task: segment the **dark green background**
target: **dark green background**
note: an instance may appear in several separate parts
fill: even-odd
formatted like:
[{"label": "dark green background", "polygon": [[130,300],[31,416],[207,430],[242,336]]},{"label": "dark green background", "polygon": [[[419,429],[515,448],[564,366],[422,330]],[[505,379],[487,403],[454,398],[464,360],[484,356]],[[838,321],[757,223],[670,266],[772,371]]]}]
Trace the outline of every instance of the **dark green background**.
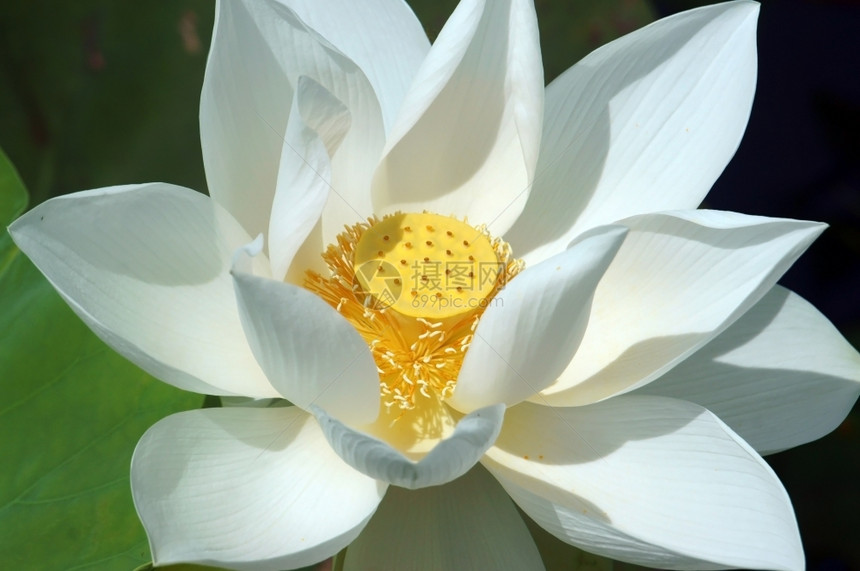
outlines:
[{"label": "dark green background", "polygon": [[[108,185],[162,180],[205,191],[197,121],[199,96],[213,19],[214,2],[199,0],[149,2],[82,0],[72,2],[0,0],[0,143],[30,192],[30,207],[58,194]],[[0,414],[0,567],[30,569],[128,569],[147,560],[146,539],[128,508],[127,459],[143,429],[168,411],[199,406],[201,398],[162,386],[112,354],[93,338],[2,236],[0,256]],[[759,214],[823,220],[832,227],[783,282],[817,304],[856,345],[860,337],[860,178],[857,165],[860,95],[856,33],[860,31],[860,9],[850,3],[786,1],[766,2],[760,22],[760,82],[750,128],[737,156],[707,200],[711,206]],[[820,442],[769,458],[794,500],[811,569],[860,569],[860,498],[859,428],[857,410],[840,428]],[[548,81],[592,49],[661,15],[705,2],[628,0],[536,0]],[[457,2],[450,0],[412,0],[411,4],[433,38]],[[65,497],[57,475],[82,477],[89,472],[96,497],[71,487]],[[103,458],[101,444],[125,450],[121,458]],[[61,557],[69,545],[79,546],[75,562]],[[552,540],[540,537],[549,555]]]}]

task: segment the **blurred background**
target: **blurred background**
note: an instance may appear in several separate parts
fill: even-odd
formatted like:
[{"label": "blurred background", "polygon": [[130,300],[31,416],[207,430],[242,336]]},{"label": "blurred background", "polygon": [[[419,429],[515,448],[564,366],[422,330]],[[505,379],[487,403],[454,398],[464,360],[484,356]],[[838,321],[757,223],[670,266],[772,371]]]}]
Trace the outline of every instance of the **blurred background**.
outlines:
[{"label": "blurred background", "polygon": [[[14,163],[31,195],[30,206],[64,193],[117,184],[164,181],[206,192],[198,132],[198,102],[214,15],[212,0],[177,0],[145,3],[115,0],[77,0],[73,2],[0,0],[0,146]],[[759,28],[759,82],[749,127],[738,152],[706,200],[707,207],[764,215],[825,221],[831,226],[781,281],[820,308],[855,346],[860,345],[860,84],[860,4],[849,0],[767,0],[762,6]],[[768,458],[794,500],[810,569],[833,570],[860,569],[860,417],[856,409],[836,432],[817,442]],[[680,0],[536,0],[547,82],[601,44],[658,18],[705,3]],[[408,0],[433,39],[456,4],[455,0]]]}]

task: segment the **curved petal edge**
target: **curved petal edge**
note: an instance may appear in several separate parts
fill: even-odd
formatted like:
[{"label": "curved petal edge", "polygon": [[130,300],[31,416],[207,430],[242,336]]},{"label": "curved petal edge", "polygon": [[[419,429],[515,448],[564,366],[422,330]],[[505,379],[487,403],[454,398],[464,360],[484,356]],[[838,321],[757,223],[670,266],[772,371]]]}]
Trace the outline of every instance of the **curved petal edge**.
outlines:
[{"label": "curved petal edge", "polygon": [[347,426],[316,405],[311,408],[332,448],[350,465],[364,474],[403,488],[415,489],[444,484],[464,474],[477,463],[486,450],[493,444],[501,428],[505,409],[503,404],[478,409],[459,420],[453,433],[447,438],[438,442],[434,448],[418,462],[412,461],[383,441]]}]

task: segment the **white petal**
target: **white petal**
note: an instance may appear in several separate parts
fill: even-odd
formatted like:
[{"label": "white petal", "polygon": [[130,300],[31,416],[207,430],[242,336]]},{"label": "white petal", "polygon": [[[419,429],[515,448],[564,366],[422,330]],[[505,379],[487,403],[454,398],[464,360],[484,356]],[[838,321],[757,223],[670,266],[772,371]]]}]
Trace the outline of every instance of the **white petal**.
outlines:
[{"label": "white petal", "polygon": [[800,570],[804,564],[802,548],[790,500],[773,471],[752,449],[711,413],[691,403],[658,397],[624,396],[591,406],[557,409],[524,403],[507,411],[503,431],[482,462],[497,478],[520,507],[539,524],[560,539],[591,552],[647,566],[673,569],[738,567],[760,569]]},{"label": "white petal", "polygon": [[190,562],[242,570],[266,570],[302,567],[325,559],[349,544],[366,524],[385,492],[386,486],[351,469],[329,448],[315,420],[296,407],[264,409],[254,408],[201,409],[172,415],[148,429],[136,447],[131,466],[131,483],[135,506],[147,532],[156,565]]},{"label": "white petal", "polygon": [[[351,121],[349,112],[344,105],[327,90],[309,77],[303,75],[299,80],[284,139],[276,188],[269,225],[269,249],[273,277],[283,279],[290,265],[303,243],[319,221],[329,194],[331,175],[330,157],[334,154],[348,131]],[[323,250],[322,237],[317,232],[311,242],[317,258]],[[302,274],[303,266],[297,273]]]},{"label": "white petal", "polygon": [[293,96],[301,76],[307,76],[321,85],[348,108],[352,118],[351,128],[332,161],[332,192],[327,209],[335,208],[351,222],[370,212],[369,182],[382,148],[384,134],[379,105],[371,85],[358,67],[310,28],[289,8],[272,0],[218,1],[218,11],[201,99],[201,137],[204,159],[211,196],[228,208],[252,235],[266,231],[275,190],[280,158]]},{"label": "white petal", "polygon": [[287,76],[274,56],[267,40],[253,21],[242,2],[219,0],[216,5],[216,17],[201,96],[200,111],[201,146],[210,195],[232,213],[252,236],[265,231],[274,194],[279,161],[293,90]]},{"label": "white petal", "polygon": [[372,569],[475,569],[483,569],[519,571],[544,569],[540,555],[522,519],[507,494],[486,470],[478,465],[461,477],[445,485],[415,490],[405,490],[395,487],[390,488],[372,520],[347,550],[344,565],[345,570],[365,571]]},{"label": "white petal", "polygon": [[474,411],[461,419],[451,435],[438,443],[427,455],[417,462],[412,461],[386,443],[368,434],[351,429],[317,406],[312,407],[326,437],[333,448],[348,464],[371,477],[408,489],[416,489],[444,484],[464,474],[475,465],[484,453],[493,443],[502,425],[504,414],[504,405],[496,405]]},{"label": "white petal", "polygon": [[771,453],[805,443],[825,435],[841,423],[860,394],[860,354],[847,342],[827,319],[810,304],[797,295],[777,286],[723,333],[662,377],[640,389],[637,393],[670,396],[694,402],[707,408],[718,416],[760,453]]},{"label": "white petal", "polygon": [[593,295],[598,283],[624,240],[628,230],[621,226],[605,226],[584,235],[566,251],[522,272],[493,299],[480,321],[462,365],[454,394],[445,402],[464,412],[501,402],[511,406],[551,385],[571,360],[586,330]]},{"label": "white petal", "polygon": [[9,229],[14,240],[44,274],[70,306],[105,343],[154,376],[177,387],[201,393],[269,397],[278,396],[255,361],[242,331],[229,273],[231,252],[249,238],[236,221],[208,197],[190,190],[166,184],[155,183],[104,188],[58,197],[42,204],[17,220]]},{"label": "white petal", "polygon": [[352,325],[319,297],[302,288],[289,284],[234,271],[233,276],[242,324],[254,354],[270,381],[287,400],[308,411],[313,404],[326,407],[333,415],[349,424],[366,424],[376,419],[379,409],[379,379],[376,366],[366,343]]},{"label": "white petal", "polygon": [[544,391],[542,402],[566,406],[588,404],[640,386],[656,378],[717,335],[761,298],[784,272],[823,229],[823,225],[817,223],[749,216],[729,212],[707,211],[681,211],[638,216],[621,222],[630,228],[628,236],[597,289],[586,334],[575,356],[556,384]]},{"label": "white petal", "polygon": [[386,143],[386,153],[374,176],[373,201],[378,212],[431,210],[438,213],[465,216],[474,224],[488,224],[495,235],[502,234],[518,216],[526,201],[539,150],[543,97],[543,79],[534,8],[530,0],[464,0],[457,7],[438,37],[417,75]]},{"label": "white petal", "polygon": [[571,239],[588,228],[642,213],[697,207],[736,150],[747,123],[756,82],[756,55],[755,38],[758,3],[745,1],[721,3],[671,16],[601,47],[558,78],[547,88],[543,138],[534,186],[524,213],[505,238],[528,263],[534,263],[563,250]]},{"label": "white petal", "polygon": [[386,126],[390,127],[415,74],[430,48],[430,44],[420,22],[407,4],[401,0],[363,0],[359,2],[336,0],[279,0],[295,11],[302,20],[358,65],[373,87],[379,101]]}]

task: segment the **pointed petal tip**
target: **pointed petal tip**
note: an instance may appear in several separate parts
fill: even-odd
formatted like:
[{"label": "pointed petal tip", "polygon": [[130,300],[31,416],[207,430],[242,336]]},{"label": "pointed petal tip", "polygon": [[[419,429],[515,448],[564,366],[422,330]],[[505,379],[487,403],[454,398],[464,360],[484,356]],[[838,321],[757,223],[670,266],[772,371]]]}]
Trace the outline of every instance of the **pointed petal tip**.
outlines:
[{"label": "pointed petal tip", "polygon": [[[730,1],[697,7],[686,11],[686,12],[707,11],[726,13],[731,13],[740,19],[750,20],[754,25],[760,13],[760,2],[753,0],[734,0]],[[678,13],[683,14],[684,12]]]},{"label": "pointed petal tip", "polygon": [[[756,302],[788,268],[823,230],[824,226],[816,222],[768,218],[714,210],[679,210],[630,217],[621,222],[631,228],[631,234],[605,274],[595,297],[593,315],[581,345],[569,366],[554,385],[541,394],[554,405],[574,406],[592,403],[646,384],[668,370],[720,332]],[[674,307],[672,315],[658,318],[663,308]],[[613,338],[614,346],[604,340]],[[575,375],[579,380],[570,382]]]},{"label": "pointed petal tip", "polygon": [[760,2],[753,0],[739,0],[737,3],[738,9],[742,9],[747,11],[751,14],[758,16],[761,7]]},{"label": "pointed petal tip", "polygon": [[747,124],[755,90],[757,63],[755,40],[758,5],[753,2],[731,2],[698,8],[664,18],[601,47],[559,76],[547,88],[541,151],[532,195],[508,240],[530,262],[546,258],[561,248],[584,229],[641,213],[698,207],[737,149]]},{"label": "pointed petal tip", "polygon": [[446,402],[461,412],[466,413],[499,401],[512,406],[552,385],[574,355],[585,332],[594,291],[622,244],[629,230],[625,226],[611,225],[592,229],[573,241],[566,251],[525,270],[505,287],[494,300],[501,303],[491,305],[481,318],[459,373],[456,389]]},{"label": "pointed petal tip", "polygon": [[236,249],[232,257],[231,262],[230,275],[236,278],[240,277],[242,273],[249,271],[253,259],[262,252],[264,243],[263,233],[259,233],[254,240]]},{"label": "pointed petal tip", "polygon": [[[546,414],[547,408],[528,404],[509,409],[506,424],[495,446],[488,451],[483,464],[493,473],[521,508],[545,529],[566,542],[595,553],[644,566],[671,569],[721,568],[788,569],[802,568],[803,550],[789,497],[770,467],[741,439],[712,414],[698,406],[678,400],[623,396],[592,406],[555,409],[555,414]],[[626,473],[623,467],[636,464],[637,470]]]},{"label": "pointed petal tip", "polygon": [[41,204],[11,224],[13,238],[78,316],[107,344],[158,379],[183,389],[205,394],[269,397],[277,394],[263,376],[244,341],[229,275],[230,260],[235,249],[251,239],[230,214],[205,195],[163,182],[100,188],[57,197]]},{"label": "pointed petal tip", "polygon": [[815,440],[836,429],[850,411],[860,392],[860,355],[824,315],[799,296],[777,285],[729,328],[690,357],[652,383],[637,390],[640,394],[662,395],[697,403],[715,414],[761,454],[768,454],[787,449]]},{"label": "pointed petal tip", "polygon": [[[544,85],[535,13],[530,1],[499,0],[495,2],[477,1],[461,2],[443,27],[412,84],[389,135],[374,177],[372,193],[376,210],[385,213],[401,210],[424,210],[454,212],[475,222],[492,225],[494,232],[501,233],[511,227],[526,203],[539,154]],[[473,81],[477,69],[482,81]]]}]

